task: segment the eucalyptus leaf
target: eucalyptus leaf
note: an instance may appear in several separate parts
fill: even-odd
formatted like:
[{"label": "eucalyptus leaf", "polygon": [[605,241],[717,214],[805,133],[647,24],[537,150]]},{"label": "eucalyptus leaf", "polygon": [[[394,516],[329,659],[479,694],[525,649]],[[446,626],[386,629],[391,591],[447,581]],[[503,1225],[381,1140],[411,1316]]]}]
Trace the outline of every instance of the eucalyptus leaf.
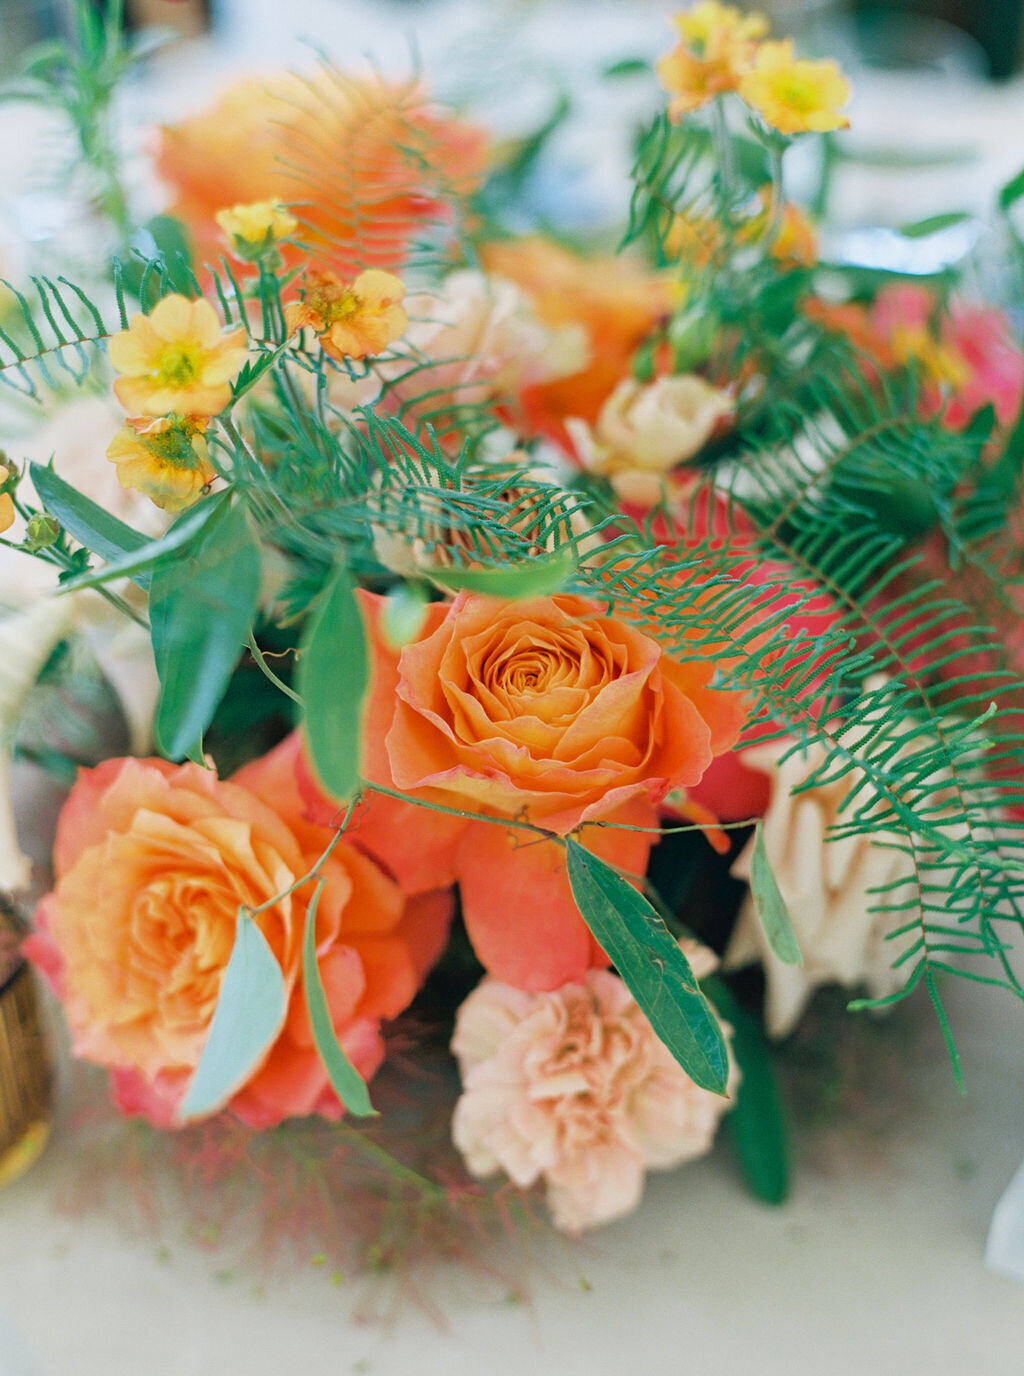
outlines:
[{"label": "eucalyptus leaf", "polygon": [[279,965],[259,927],[250,916],[240,910],[234,945],[223,979],[206,1044],[177,1115],[181,1123],[209,1116],[224,1106],[258,1068],[284,1026],[288,1002],[284,979]]},{"label": "eucalyptus leaf", "polygon": [[100,570],[92,571],[68,581],[62,585],[61,591],[66,592],[98,586],[122,577],[135,579],[138,572],[148,569],[159,560],[176,553],[188,545],[207,524],[214,521],[224,511],[229,492],[223,491],[206,498],[179,517],[164,535],[113,558]]},{"label": "eucalyptus leaf", "polygon": [[302,964],[304,995],[317,1050],[336,1093],[349,1112],[360,1117],[377,1116],[377,1111],[373,1108],[365,1082],[348,1058],[340,1044],[335,1033],[319,968],[316,949],[316,913],[324,883],[321,878],[307,910],[303,943]]},{"label": "eucalyptus leaf", "polygon": [[782,1203],[789,1193],[790,1173],[787,1124],[771,1051],[759,1021],[739,1003],[727,985],[714,975],[704,981],[705,992],[732,1028],[731,1048],[740,1072],[736,1103],[725,1119],[726,1130],[732,1141],[743,1176],[753,1195],[767,1203]]},{"label": "eucalyptus leaf", "polygon": [[905,238],[923,238],[971,220],[973,218],[968,212],[949,212],[931,216],[900,227],[899,231]]},{"label": "eucalyptus leaf", "polygon": [[[30,466],[30,476],[36,492],[46,509],[76,541],[104,560],[109,562],[134,553],[150,542],[148,537],[118,519],[70,485],[51,468],[33,462]],[[148,573],[138,572],[134,579],[141,586],[148,586]]]},{"label": "eucalyptus leaf", "polygon": [[154,727],[158,745],[171,759],[194,753],[226,689],[253,621],[258,598],[261,566],[259,547],[250,531],[244,505],[238,502],[205,528],[187,554],[161,561],[153,571],[149,604],[152,641],[161,690]]},{"label": "eucalyptus leaf", "polygon": [[424,568],[422,573],[437,584],[456,591],[463,590],[508,600],[550,596],[562,587],[575,570],[577,563],[577,553],[570,544],[554,552],[509,565],[472,568]]},{"label": "eucalyptus leaf", "polygon": [[998,203],[1001,210],[1006,211],[1024,194],[1024,167],[999,190]]},{"label": "eucalyptus leaf", "polygon": [[369,678],[369,665],[364,626],[348,570],[338,570],[310,619],[302,639],[296,675],[296,689],[305,709],[305,731],[312,760],[323,787],[336,799],[348,799],[359,789],[363,705]]},{"label": "eucalyptus leaf", "polygon": [[417,639],[424,624],[430,603],[425,588],[420,584],[400,583],[388,593],[381,611],[381,631],[390,646],[397,650]]},{"label": "eucalyptus leaf", "polygon": [[571,838],[567,838],[568,872],[573,897],[584,920],[611,960],[662,1041],[695,1084],[724,1096],[728,1078],[729,1062],[725,1041],[712,1007],[703,993],[683,952],[651,905],[622,876]]},{"label": "eucalyptus leaf", "polygon": [[772,870],[764,844],[762,823],[758,822],[755,828],[750,885],[755,909],[773,953],[785,964],[802,966],[803,958],[792,925],[788,911]]}]

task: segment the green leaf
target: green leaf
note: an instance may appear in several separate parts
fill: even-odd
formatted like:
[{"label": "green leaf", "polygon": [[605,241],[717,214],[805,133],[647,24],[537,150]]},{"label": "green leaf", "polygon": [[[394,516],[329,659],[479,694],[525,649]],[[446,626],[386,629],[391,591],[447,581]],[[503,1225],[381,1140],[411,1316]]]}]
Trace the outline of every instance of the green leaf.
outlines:
[{"label": "green leaf", "polygon": [[388,592],[381,613],[381,632],[391,648],[397,650],[417,639],[425,621],[430,603],[426,590],[421,584],[410,584],[402,582]]},{"label": "green leaf", "polygon": [[725,1125],[733,1144],[744,1179],[754,1195],[766,1203],[779,1204],[788,1196],[790,1179],[787,1124],[771,1051],[760,1024],[738,1001],[725,983],[713,975],[703,983],[706,993],[732,1028],[731,1048],[741,1074],[735,1106],[727,1116]]},{"label": "green leaf", "polygon": [[180,516],[164,535],[112,559],[101,570],[91,571],[64,584],[62,591],[74,591],[87,587],[95,587],[122,577],[128,577],[137,582],[136,574],[169,555],[175,554],[188,544],[207,524],[222,514],[229,492],[222,491],[206,498]]},{"label": "green leaf", "polygon": [[904,237],[915,239],[926,237],[970,220],[973,218],[968,212],[949,212],[931,216],[901,227],[899,231]]},{"label": "green leaf", "polygon": [[636,57],[619,60],[604,68],[600,74],[603,79],[614,79],[641,75],[649,77],[651,73],[651,63],[643,58]]},{"label": "green leaf", "polygon": [[[132,238],[130,251],[123,253],[119,259],[125,288],[137,297],[141,295],[144,279],[148,288],[150,284],[156,285],[154,274],[147,267],[151,264],[161,264],[166,272],[166,281],[160,292],[173,291],[188,296],[194,295],[194,280],[191,269],[193,255],[187,229],[181,221],[168,215],[157,215],[136,231]],[[150,308],[155,304],[154,294],[146,289],[144,306]]]},{"label": "green leaf", "polygon": [[696,1084],[717,1094],[725,1094],[729,1065],[725,1041],[711,1005],[701,991],[687,959],[651,905],[624,878],[570,837],[567,841],[569,882],[580,914],[649,1019],[657,1035]]},{"label": "green leaf", "polygon": [[[53,515],[73,538],[104,560],[111,561],[133,553],[150,543],[148,537],[122,522],[70,485],[51,468],[33,462],[30,466],[32,484],[48,512]],[[135,580],[142,586],[148,586],[148,576],[140,573]]]},{"label": "green leaf", "polygon": [[372,1106],[366,1084],[347,1057],[335,1034],[317,959],[315,930],[317,908],[325,880],[320,879],[307,911],[303,944],[302,963],[304,994],[316,1047],[335,1091],[349,1112],[360,1117],[377,1116],[377,1112]]},{"label": "green leaf", "polygon": [[309,620],[300,647],[295,684],[305,709],[305,729],[312,760],[323,786],[335,799],[348,799],[359,789],[363,704],[369,679],[369,666],[364,627],[348,570],[340,569],[329,584],[321,602]]},{"label": "green leaf", "polygon": [[755,828],[750,887],[755,909],[769,943],[775,955],[785,964],[802,966],[803,960],[787,909],[771,868],[764,843],[762,823],[758,822]]},{"label": "green leaf", "polygon": [[571,545],[567,545],[553,553],[501,566],[459,569],[453,568],[425,568],[421,571],[435,583],[456,591],[465,589],[471,592],[508,600],[550,596],[561,588],[577,567],[577,553]]},{"label": "green leaf", "polygon": [[258,599],[261,565],[259,548],[249,529],[244,505],[237,503],[207,525],[187,555],[163,561],[154,569],[150,592],[150,620],[154,654],[162,688],[155,721],[155,735],[160,748],[173,759],[193,752],[220,702],[252,624]]},{"label": "green leaf", "polygon": [[1006,211],[1020,198],[1024,195],[1024,168],[1000,188],[998,196],[998,203],[1001,210]]},{"label": "green leaf", "polygon": [[244,911],[240,911],[233,950],[223,978],[207,1041],[178,1113],[179,1123],[206,1117],[224,1106],[257,1070],[285,1023],[288,1001],[282,971],[258,925]]}]

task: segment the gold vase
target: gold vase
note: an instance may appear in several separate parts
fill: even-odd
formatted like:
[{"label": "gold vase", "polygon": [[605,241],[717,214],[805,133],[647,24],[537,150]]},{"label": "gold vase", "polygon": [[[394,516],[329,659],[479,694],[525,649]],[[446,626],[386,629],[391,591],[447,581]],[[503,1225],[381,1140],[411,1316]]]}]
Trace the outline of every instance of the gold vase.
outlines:
[{"label": "gold vase", "polygon": [[33,972],[24,960],[18,960],[0,985],[0,1188],[17,1177],[33,1163],[43,1149],[49,1133],[53,1086],[52,1065],[44,1032]]}]

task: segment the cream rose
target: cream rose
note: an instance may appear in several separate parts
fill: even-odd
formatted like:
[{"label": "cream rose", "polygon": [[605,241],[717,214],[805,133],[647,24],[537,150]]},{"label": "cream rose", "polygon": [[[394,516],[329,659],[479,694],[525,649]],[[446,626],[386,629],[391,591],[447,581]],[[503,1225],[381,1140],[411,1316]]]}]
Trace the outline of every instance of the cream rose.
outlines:
[{"label": "cream rose", "polygon": [[[829,830],[842,821],[840,807],[852,788],[864,784],[864,775],[855,768],[838,779],[795,793],[825,764],[825,749],[816,743],[778,763],[785,741],[746,750],[744,763],[771,776],[771,798],[762,822],[766,853],[787,908],[803,958],[803,966],[785,965],[771,950],[749,894],[745,901],[724,963],[731,968],[760,960],[766,974],[766,1023],[771,1036],[783,1037],[795,1027],[816,987],[835,981],[849,988],[864,985],[871,997],[885,997],[903,987],[907,972],[893,965],[912,940],[912,934],[889,941],[886,934],[903,919],[876,910],[881,903],[895,904],[912,895],[912,861],[902,850],[891,848],[901,840],[893,832],[828,840]],[[736,859],[732,873],[749,881],[753,850],[752,840]]]},{"label": "cream rose", "polygon": [[620,498],[638,505],[652,506],[660,499],[663,476],[698,453],[707,442],[717,423],[733,411],[731,395],[695,375],[667,376],[645,385],[633,379],[623,379],[604,403],[593,429],[578,419],[567,420],[567,427],[583,466],[590,472],[607,475]]}]

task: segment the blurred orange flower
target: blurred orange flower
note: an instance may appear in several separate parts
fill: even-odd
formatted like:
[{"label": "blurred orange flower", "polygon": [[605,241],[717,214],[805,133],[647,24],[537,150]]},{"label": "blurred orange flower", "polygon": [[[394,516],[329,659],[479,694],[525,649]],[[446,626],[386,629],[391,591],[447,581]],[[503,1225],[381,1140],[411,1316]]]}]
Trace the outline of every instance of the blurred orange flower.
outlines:
[{"label": "blurred orange flower", "polygon": [[[288,206],[301,223],[300,236],[320,262],[347,276],[369,267],[398,268],[416,231],[451,214],[447,198],[473,190],[485,170],[490,146],[484,132],[433,107],[418,83],[386,84],[375,78],[354,80],[330,66],[310,78],[285,73],[233,83],[210,110],[162,130],[155,162],[159,173],[175,192],[169,212],[188,225],[199,262],[218,260],[222,247],[214,215],[225,206],[275,200]],[[298,249],[284,255],[291,264],[301,261]]]},{"label": "blurred orange flower", "polygon": [[586,366],[568,375],[523,390],[522,399],[530,427],[565,442],[564,421],[570,415],[594,423],[606,399],[622,379],[630,374],[634,351],[674,306],[674,286],[668,276],[655,274],[627,256],[579,256],[541,237],[485,244],[480,255],[487,270],[517,283],[531,297],[540,320],[553,327],[577,326],[587,353]]},{"label": "blurred orange flower", "polygon": [[131,415],[165,416],[171,413],[208,416],[218,414],[231,402],[231,380],[243,366],[247,352],[243,328],[223,335],[216,313],[207,301],[174,294],[163,297],[148,315],[137,313],[131,319],[129,328],[116,333],[108,343],[110,363],[121,376],[114,383],[114,392]]}]

